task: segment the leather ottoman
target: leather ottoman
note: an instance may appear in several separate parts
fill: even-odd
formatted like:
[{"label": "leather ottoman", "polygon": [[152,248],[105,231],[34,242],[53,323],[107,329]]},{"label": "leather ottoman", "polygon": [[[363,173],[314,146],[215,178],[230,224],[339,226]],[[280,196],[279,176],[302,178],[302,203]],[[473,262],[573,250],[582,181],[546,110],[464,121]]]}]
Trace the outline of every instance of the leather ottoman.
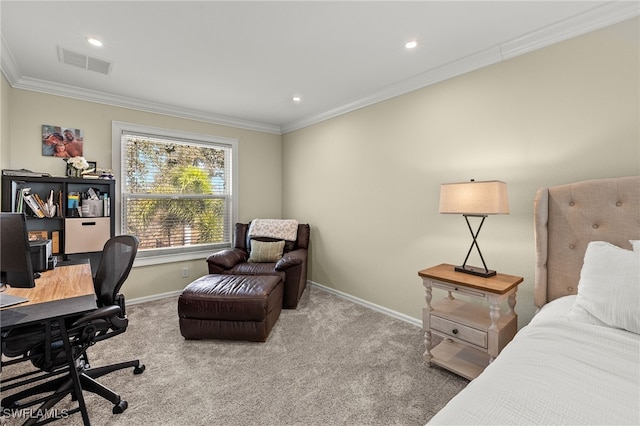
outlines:
[{"label": "leather ottoman", "polygon": [[283,299],[283,285],[280,276],[254,275],[228,275],[210,274],[197,279],[188,285],[183,291],[178,300],[178,311],[180,331],[185,339],[194,340],[207,338],[258,341],[266,341],[281,312]]}]

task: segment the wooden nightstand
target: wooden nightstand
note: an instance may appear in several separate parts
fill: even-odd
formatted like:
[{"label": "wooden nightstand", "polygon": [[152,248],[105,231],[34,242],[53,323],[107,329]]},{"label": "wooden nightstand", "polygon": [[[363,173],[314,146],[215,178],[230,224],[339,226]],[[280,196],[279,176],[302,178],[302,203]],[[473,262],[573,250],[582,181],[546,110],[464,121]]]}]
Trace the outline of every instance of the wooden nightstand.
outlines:
[{"label": "wooden nightstand", "polygon": [[[423,310],[423,329],[425,333],[426,350],[423,356],[428,365],[438,365],[470,380],[478,376],[484,369],[514,337],[517,331],[517,316],[514,310],[518,285],[523,281],[522,277],[500,274],[487,278],[456,272],[453,265],[443,264],[419,271],[418,275],[422,278],[425,289],[427,306]],[[482,304],[463,301],[453,297],[453,293],[458,293],[469,297],[486,300],[489,304],[488,308]],[[448,296],[432,304],[432,288],[442,289],[448,292]],[[443,337],[443,342],[430,350],[432,334]],[[501,315],[501,303],[508,299],[508,313]]]}]

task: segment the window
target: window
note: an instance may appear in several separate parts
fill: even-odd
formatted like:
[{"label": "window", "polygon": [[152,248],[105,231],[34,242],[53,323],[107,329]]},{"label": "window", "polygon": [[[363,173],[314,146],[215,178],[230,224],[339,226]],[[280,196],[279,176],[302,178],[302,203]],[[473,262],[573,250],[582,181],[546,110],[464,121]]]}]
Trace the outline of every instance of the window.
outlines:
[{"label": "window", "polygon": [[122,123],[113,122],[113,139],[114,167],[119,166],[119,172],[115,172],[120,199],[117,225],[120,233],[136,235],[140,240],[139,257],[174,256],[179,260],[201,257],[203,252],[210,252],[214,249],[230,247],[235,216],[235,181],[237,140]]}]

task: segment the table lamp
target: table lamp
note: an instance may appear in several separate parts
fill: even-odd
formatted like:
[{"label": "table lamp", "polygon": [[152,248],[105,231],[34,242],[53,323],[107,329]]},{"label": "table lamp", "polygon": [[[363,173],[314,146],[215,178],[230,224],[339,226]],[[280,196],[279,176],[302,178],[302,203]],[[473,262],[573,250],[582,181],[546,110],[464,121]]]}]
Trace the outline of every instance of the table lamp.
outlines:
[{"label": "table lamp", "polygon": [[[470,182],[446,183],[441,185],[439,209],[440,214],[462,214],[465,218],[468,227],[473,239],[472,243],[462,265],[454,267],[456,271],[484,277],[489,277],[495,275],[497,271],[488,269],[478,245],[477,238],[486,217],[493,214],[508,214],[509,212],[506,183],[501,181],[476,181],[472,179]],[[475,245],[482,262],[483,268],[466,265],[466,263]],[[479,227],[474,233],[468,217],[482,217]]]}]

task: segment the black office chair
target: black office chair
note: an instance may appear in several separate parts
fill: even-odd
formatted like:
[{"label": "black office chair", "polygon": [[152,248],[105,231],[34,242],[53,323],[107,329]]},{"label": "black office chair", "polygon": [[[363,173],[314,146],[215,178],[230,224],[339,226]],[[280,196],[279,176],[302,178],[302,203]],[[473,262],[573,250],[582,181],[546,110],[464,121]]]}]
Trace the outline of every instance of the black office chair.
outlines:
[{"label": "black office chair", "polygon": [[[95,379],[111,372],[130,367],[134,368],[134,374],[141,374],[146,367],[136,360],[91,369],[86,351],[91,346],[100,341],[108,339],[126,331],[128,323],[125,308],[125,298],[119,292],[122,285],[129,275],[139,244],[137,237],[130,235],[121,235],[110,238],[104,247],[94,281],[94,286],[97,299],[98,309],[71,321],[67,328],[73,356],[78,373],[82,390],[98,394],[114,404],[113,414],[121,413],[129,406],[118,394],[99,383]],[[49,331],[40,326],[26,330],[15,329],[2,339],[2,353],[10,357],[22,356],[46,374],[29,382],[51,379],[2,399],[1,404],[3,409],[22,408],[42,403],[41,411],[51,408],[67,395],[74,393],[73,381],[69,373],[67,355],[64,350],[59,328],[49,326]],[[45,393],[53,394],[22,404],[21,400]]]}]

